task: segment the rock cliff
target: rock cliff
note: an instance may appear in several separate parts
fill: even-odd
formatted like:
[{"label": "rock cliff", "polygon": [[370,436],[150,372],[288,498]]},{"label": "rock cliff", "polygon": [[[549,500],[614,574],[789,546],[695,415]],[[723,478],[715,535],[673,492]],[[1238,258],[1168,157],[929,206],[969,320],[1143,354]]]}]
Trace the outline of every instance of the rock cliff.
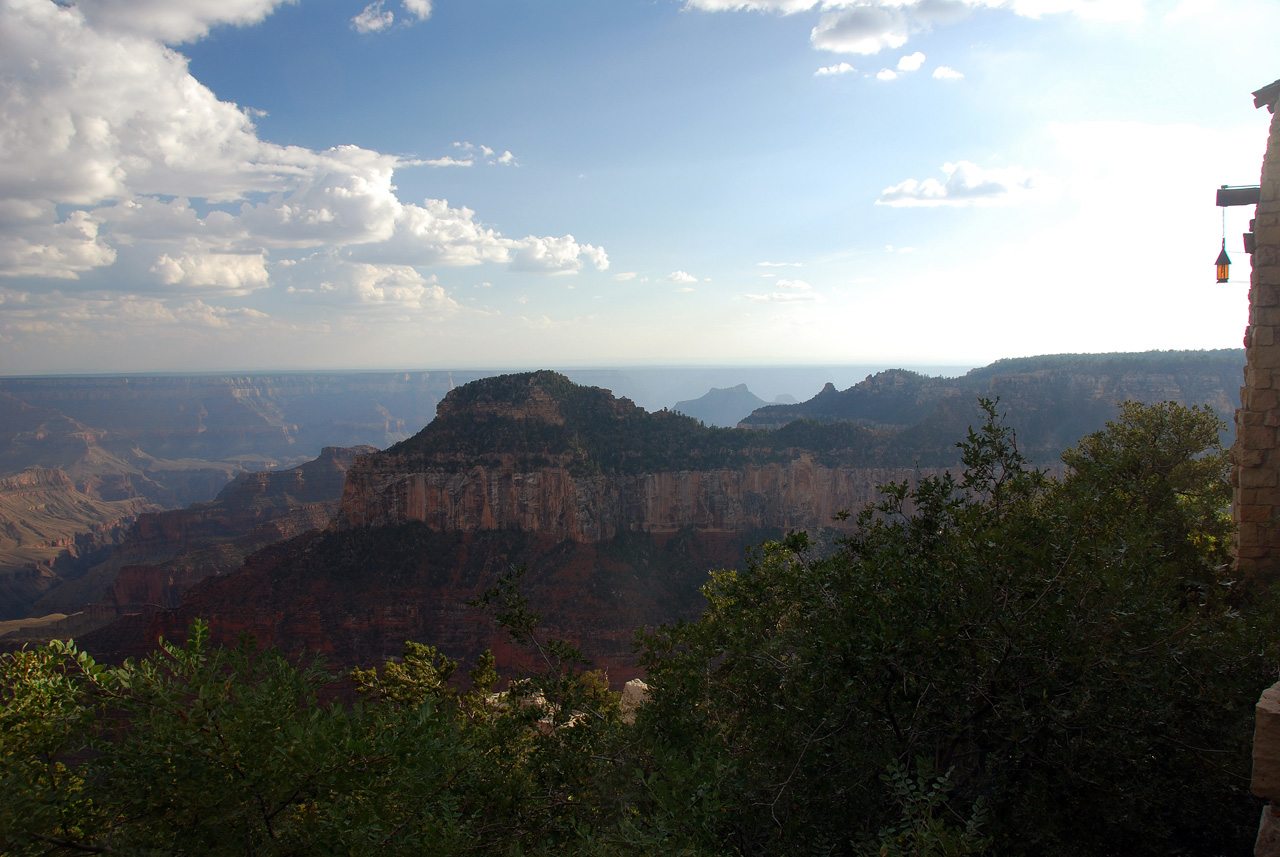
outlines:
[{"label": "rock cliff", "polygon": [[[103,625],[124,614],[177,606],[184,592],[202,579],[238,570],[249,555],[269,545],[326,526],[336,512],[346,469],[357,455],[376,451],[367,446],[351,449],[327,447],[317,459],[289,470],[243,473],[223,489],[214,501],[195,504],[186,509],[160,512],[143,511],[118,530],[111,550],[96,553],[96,561],[86,572],[61,579],[51,571],[43,577],[15,574],[10,589],[23,585],[31,592],[24,615],[55,616],[49,623],[55,633],[81,633]],[[29,622],[20,630],[23,638],[38,639],[43,626]]]},{"label": "rock cliff", "polygon": [[399,652],[405,639],[425,640],[466,661],[493,647],[506,665],[518,657],[484,614],[466,604],[513,566],[527,567],[526,586],[548,634],[570,638],[619,683],[636,675],[630,644],[635,628],[697,614],[708,569],[741,566],[748,547],[796,528],[831,531],[837,511],[858,508],[873,498],[876,483],[913,473],[869,466],[886,436],[860,426],[807,424],[770,433],[704,427],[689,417],[669,412],[649,413],[603,389],[579,387],[556,373],[542,372],[482,380],[450,392],[425,430],[386,451],[358,456],[347,473],[340,507],[326,533],[306,535],[258,552],[233,574],[204,580],[186,593],[178,609],[145,612],[84,638],[104,656],[131,654],[162,636],[180,635],[193,617],[207,618],[228,641],[242,630],[291,652],[322,651],[337,665],[367,664]]},{"label": "rock cliff", "polygon": [[808,426],[806,431],[765,433],[707,428],[688,417],[669,412],[648,413],[597,388],[577,387],[555,373],[545,372],[485,380],[453,392],[442,402],[435,420],[415,437],[381,453],[359,458],[348,473],[336,529],[381,526],[418,521],[441,533],[516,529],[584,543],[604,542],[622,533],[672,533],[686,527],[698,532],[739,533],[762,528],[814,529],[832,526],[837,511],[859,509],[874,497],[876,485],[910,474],[905,471],[866,466],[887,438],[869,430],[848,426]]},{"label": "rock cliff", "polygon": [[[160,635],[179,638],[193,617],[211,621],[216,638],[230,643],[242,630],[291,653],[322,652],[337,666],[368,665],[399,653],[406,638],[427,642],[466,662],[491,646],[508,666],[519,658],[484,613],[466,605],[513,565],[526,567],[525,589],[543,615],[545,632],[575,642],[619,683],[636,674],[629,641],[636,627],[696,614],[708,569],[742,566],[748,547],[803,527],[828,540],[843,523],[832,518],[841,509],[857,510],[874,498],[877,485],[957,465],[956,441],[982,419],[977,391],[904,372],[881,373],[858,387],[865,406],[861,422],[798,418],[775,430],[714,428],[672,411],[647,412],[603,389],[577,386],[554,372],[537,372],[491,378],[458,387],[443,399],[430,425],[386,450],[357,456],[347,470],[340,504],[327,528],[261,549],[232,573],[208,577],[188,590],[177,608],[160,608],[170,597],[154,577],[145,585],[122,574],[112,594],[119,604],[151,604],[84,638],[85,645],[109,658],[147,650]],[[1217,392],[1196,387],[1174,372],[1168,378],[1043,372],[1021,365],[1024,371],[971,379],[985,394],[997,393],[1028,445],[1047,458],[1102,425],[1126,393],[1220,404]],[[255,482],[243,476],[229,491],[252,497]],[[845,395],[831,388],[816,399],[824,408]],[[138,527],[139,546],[150,530]]]}]

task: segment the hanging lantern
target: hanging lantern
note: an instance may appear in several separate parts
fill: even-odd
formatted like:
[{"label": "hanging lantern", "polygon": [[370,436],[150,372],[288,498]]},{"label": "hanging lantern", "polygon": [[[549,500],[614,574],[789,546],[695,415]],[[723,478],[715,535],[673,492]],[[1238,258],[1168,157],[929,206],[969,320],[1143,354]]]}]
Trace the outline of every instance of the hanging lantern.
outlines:
[{"label": "hanging lantern", "polygon": [[1224,283],[1228,282],[1230,261],[1225,249],[1225,240],[1224,238],[1222,249],[1216,261],[1217,279],[1217,283]]}]

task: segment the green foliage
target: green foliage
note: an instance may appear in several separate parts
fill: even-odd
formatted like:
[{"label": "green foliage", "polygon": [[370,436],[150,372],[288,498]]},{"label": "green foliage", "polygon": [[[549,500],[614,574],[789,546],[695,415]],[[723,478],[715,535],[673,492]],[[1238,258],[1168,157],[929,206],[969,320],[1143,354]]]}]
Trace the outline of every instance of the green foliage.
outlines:
[{"label": "green foliage", "polygon": [[1058,481],[1028,469],[1011,436],[987,401],[987,423],[961,444],[965,473],[887,487],[883,503],[861,513],[859,531],[831,558],[813,558],[801,538],[769,544],[743,572],[718,572],[705,590],[710,607],[700,622],[663,629],[647,638],[645,659],[654,693],[645,726],[692,758],[719,760],[738,801],[715,831],[743,853],[853,853],[860,841],[901,822],[902,796],[879,774],[901,770],[914,781],[946,771],[946,790],[923,816],[965,829],[981,805],[992,852],[1014,854],[1215,853],[1245,847],[1257,814],[1247,791],[1252,702],[1275,675],[1268,609],[1244,599],[1227,575],[1222,502],[1223,458],[1215,452],[1217,420],[1199,408],[1125,406],[1119,418],[1067,457],[1074,470]]}]

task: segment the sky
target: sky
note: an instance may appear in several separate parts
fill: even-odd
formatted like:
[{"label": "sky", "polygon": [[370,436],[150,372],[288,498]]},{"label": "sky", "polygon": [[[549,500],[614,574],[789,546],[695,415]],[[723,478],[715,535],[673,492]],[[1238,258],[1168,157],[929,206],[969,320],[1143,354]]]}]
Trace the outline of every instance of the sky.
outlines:
[{"label": "sky", "polygon": [[1212,270],[1225,230],[1214,188],[1257,183],[1270,117],[1249,94],[1280,76],[1280,2],[1266,0],[362,0],[0,0],[0,374],[686,365],[983,365],[999,358],[1054,353],[1239,347],[1247,318],[1248,261],[1240,242],[1251,208],[1225,210],[1231,283],[1216,285]]}]

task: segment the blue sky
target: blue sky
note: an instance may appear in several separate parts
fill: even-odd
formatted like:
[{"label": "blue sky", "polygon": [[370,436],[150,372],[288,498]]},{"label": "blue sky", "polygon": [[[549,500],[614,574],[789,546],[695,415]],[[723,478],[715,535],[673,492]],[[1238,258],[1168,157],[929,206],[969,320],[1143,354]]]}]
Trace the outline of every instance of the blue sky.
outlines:
[{"label": "blue sky", "polygon": [[1248,264],[1239,242],[1249,211],[1229,210],[1226,230],[1236,276],[1224,287],[1211,279],[1223,227],[1213,188],[1257,182],[1269,119],[1248,94],[1279,76],[1280,5],[1270,0],[444,0],[97,0],[91,3],[0,0],[0,373],[761,364],[969,365],[1046,352],[1238,347],[1245,324]]}]

